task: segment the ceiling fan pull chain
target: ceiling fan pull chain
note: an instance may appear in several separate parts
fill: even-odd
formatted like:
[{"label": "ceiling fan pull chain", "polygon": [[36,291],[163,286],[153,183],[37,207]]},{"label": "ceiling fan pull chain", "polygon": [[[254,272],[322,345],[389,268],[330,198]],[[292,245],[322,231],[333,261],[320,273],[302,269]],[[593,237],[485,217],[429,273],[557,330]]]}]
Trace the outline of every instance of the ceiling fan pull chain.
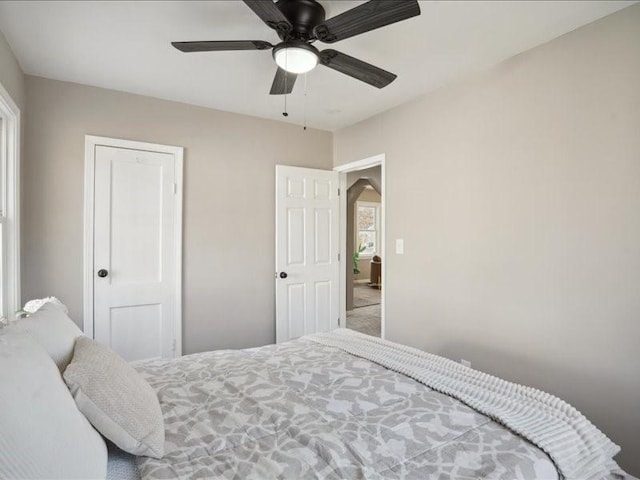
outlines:
[{"label": "ceiling fan pull chain", "polygon": [[289,74],[287,70],[287,61],[288,57],[286,54],[285,59],[285,70],[284,83],[285,87],[284,92],[285,92],[284,97],[284,110],[283,115],[284,117],[288,117],[287,106],[287,96],[288,78]]},{"label": "ceiling fan pull chain", "polygon": [[306,132],[307,128],[307,73],[305,73],[304,76],[304,89],[303,110],[303,128]]}]

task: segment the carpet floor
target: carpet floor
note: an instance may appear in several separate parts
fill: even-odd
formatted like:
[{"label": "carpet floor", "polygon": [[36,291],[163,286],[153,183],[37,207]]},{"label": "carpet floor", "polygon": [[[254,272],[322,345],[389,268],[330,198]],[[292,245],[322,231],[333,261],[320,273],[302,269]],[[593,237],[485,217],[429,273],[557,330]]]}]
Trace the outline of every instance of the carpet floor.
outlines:
[{"label": "carpet floor", "polygon": [[346,324],[347,328],[369,335],[380,337],[381,335],[381,309],[379,304],[365,307],[355,308],[352,310],[347,312]]},{"label": "carpet floor", "polygon": [[380,304],[381,294],[381,290],[363,285],[357,285],[354,289],[354,307],[351,311],[347,311],[346,326],[351,329],[366,334],[378,337],[381,337],[381,309]]},{"label": "carpet floor", "polygon": [[353,296],[353,304],[354,308],[363,307],[373,305],[380,304],[381,298],[381,290],[377,288],[372,288],[368,286],[363,284],[359,284],[354,287]]}]

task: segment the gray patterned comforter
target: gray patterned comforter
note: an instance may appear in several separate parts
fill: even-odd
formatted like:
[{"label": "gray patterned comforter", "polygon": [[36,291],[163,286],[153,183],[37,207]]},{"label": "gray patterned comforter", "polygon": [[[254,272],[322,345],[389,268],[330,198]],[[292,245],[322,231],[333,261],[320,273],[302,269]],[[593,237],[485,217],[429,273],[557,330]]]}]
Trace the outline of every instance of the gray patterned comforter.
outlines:
[{"label": "gray patterned comforter", "polygon": [[138,467],[144,480],[169,479],[432,479],[557,479],[559,475],[549,457],[536,446],[457,400],[432,390],[408,377],[335,348],[300,338],[295,341],[248,350],[206,352],[177,359],[146,362],[136,367],[158,394],[165,420],[167,454],[161,459],[138,457]]}]

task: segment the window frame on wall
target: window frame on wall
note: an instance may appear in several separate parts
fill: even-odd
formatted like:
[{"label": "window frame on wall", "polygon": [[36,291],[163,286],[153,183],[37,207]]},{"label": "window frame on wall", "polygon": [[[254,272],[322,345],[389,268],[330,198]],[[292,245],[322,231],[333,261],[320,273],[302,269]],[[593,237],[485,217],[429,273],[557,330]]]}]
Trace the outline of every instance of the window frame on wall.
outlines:
[{"label": "window frame on wall", "polygon": [[20,271],[19,208],[19,171],[21,112],[5,88],[0,83],[0,316],[12,320],[20,307]]},{"label": "window frame on wall", "polygon": [[359,240],[361,231],[366,231],[371,232],[371,230],[363,230],[359,229],[359,207],[374,208],[375,210],[375,247],[373,252],[366,252],[361,253],[359,258],[364,259],[369,259],[376,255],[380,255],[379,250],[381,243],[381,234],[380,230],[381,220],[381,204],[377,202],[365,201],[356,201],[355,206],[354,225],[355,223],[354,251],[358,251],[360,243]]}]

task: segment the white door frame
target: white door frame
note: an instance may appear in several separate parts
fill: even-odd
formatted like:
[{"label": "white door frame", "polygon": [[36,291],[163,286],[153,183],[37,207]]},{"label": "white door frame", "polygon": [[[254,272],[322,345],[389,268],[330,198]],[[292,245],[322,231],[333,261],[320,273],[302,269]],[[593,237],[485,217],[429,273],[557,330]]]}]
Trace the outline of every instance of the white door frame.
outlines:
[{"label": "white door frame", "polygon": [[[384,153],[360,160],[334,167],[334,171],[340,172],[340,189],[342,194],[340,196],[340,258],[345,259],[345,262],[350,263],[346,253],[347,231],[346,219],[347,205],[347,173],[366,169],[377,166],[381,167],[381,243],[381,251],[383,259],[381,267],[382,286],[381,297],[381,338],[386,338],[386,322],[385,293],[387,284],[386,281],[386,267],[388,260],[386,245],[386,187],[385,183],[386,169],[385,165],[386,157]],[[340,310],[341,326],[346,327],[346,268],[342,267],[340,271]]]},{"label": "white door frame", "polygon": [[94,234],[93,225],[94,219],[95,151],[97,146],[103,146],[172,154],[175,160],[175,182],[177,190],[174,196],[175,205],[176,279],[175,326],[176,356],[182,356],[182,237],[183,171],[183,147],[172,146],[89,135],[85,135],[85,179],[84,202],[84,283],[83,332],[90,338],[94,338],[94,269],[93,261],[94,255]]},{"label": "white door frame", "polygon": [[2,306],[4,312],[0,311],[0,318],[5,314],[9,320],[15,319],[16,312],[21,309],[20,248],[20,194],[21,122],[21,111],[5,88],[0,83],[0,113],[5,125],[0,131],[5,137],[0,140],[0,166],[6,189],[0,201],[0,217],[4,217],[1,221],[5,223],[6,233],[5,239],[6,244],[2,246],[4,255],[0,256],[0,270],[6,283],[2,285]]}]

